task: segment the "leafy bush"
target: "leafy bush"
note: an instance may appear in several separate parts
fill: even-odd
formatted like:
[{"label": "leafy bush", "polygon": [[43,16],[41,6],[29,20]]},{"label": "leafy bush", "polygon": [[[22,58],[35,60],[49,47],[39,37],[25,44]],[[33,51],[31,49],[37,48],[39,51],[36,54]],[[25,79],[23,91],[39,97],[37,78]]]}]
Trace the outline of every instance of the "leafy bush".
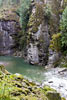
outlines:
[{"label": "leafy bush", "polygon": [[27,35],[26,32],[28,22],[30,13],[31,11],[30,10],[31,4],[31,0],[22,0],[21,5],[21,6],[17,11],[17,13],[20,17],[20,24],[22,29],[22,33],[19,41],[20,49],[23,49],[25,46],[27,41],[26,38]]},{"label": "leafy bush", "polygon": [[53,34],[52,39],[50,44],[50,48],[53,50],[56,50],[57,52],[61,50],[61,33],[56,33],[58,34]]},{"label": "leafy bush", "polygon": [[58,51],[60,51],[64,52],[65,55],[67,52],[67,7],[66,7],[63,12],[62,17],[60,24],[61,33],[63,34],[57,33],[59,34],[55,34],[52,36],[52,40],[50,45],[51,49]]},{"label": "leafy bush", "polygon": [[62,31],[63,32],[67,32],[67,7],[66,7],[63,12],[61,22],[60,27]]},{"label": "leafy bush", "polygon": [[64,51],[67,49],[67,6],[63,12],[61,22],[60,26],[62,33],[62,38],[61,39],[63,52]]},{"label": "leafy bush", "polygon": [[64,56],[61,60],[61,67],[63,67],[67,68],[67,58],[65,57]]}]

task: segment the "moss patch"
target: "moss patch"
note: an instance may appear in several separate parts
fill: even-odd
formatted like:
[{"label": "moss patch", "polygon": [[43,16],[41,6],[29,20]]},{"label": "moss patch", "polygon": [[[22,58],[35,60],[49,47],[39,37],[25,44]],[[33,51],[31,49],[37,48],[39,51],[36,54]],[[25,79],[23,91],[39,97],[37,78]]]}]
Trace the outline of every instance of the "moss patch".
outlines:
[{"label": "moss patch", "polygon": [[0,9],[0,20],[8,20],[19,21],[19,18],[17,14],[16,13],[17,7],[4,7]]},{"label": "moss patch", "polygon": [[35,8],[31,15],[30,16],[29,21],[27,27],[28,25],[28,32],[27,30],[28,35],[28,39],[30,39],[31,35],[37,32],[38,30],[39,25],[43,23],[42,22],[44,18],[44,14],[43,7],[45,5],[41,4],[37,4],[36,3]]},{"label": "moss patch", "polygon": [[24,79],[22,75],[18,74],[8,74],[8,76],[5,72],[5,70],[4,66],[1,65],[0,68],[0,100],[1,100],[2,97],[2,100],[39,100],[39,99],[43,100],[47,100],[43,92],[42,93],[42,89],[38,88],[36,84],[32,82],[27,81],[29,80]]}]

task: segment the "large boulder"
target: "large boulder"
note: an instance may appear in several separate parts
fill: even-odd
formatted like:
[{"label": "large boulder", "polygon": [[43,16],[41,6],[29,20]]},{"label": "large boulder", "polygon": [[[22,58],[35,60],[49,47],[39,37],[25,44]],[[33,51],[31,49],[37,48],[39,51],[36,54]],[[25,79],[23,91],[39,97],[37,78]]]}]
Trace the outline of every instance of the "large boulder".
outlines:
[{"label": "large boulder", "polygon": [[56,92],[51,91],[47,91],[49,92],[46,92],[46,97],[47,95],[48,100],[61,100],[60,94]]},{"label": "large boulder", "polygon": [[61,57],[61,53],[56,52],[51,50],[50,48],[49,51],[48,63],[46,67],[50,68],[53,67],[57,67],[60,62]]},{"label": "large boulder", "polygon": [[49,100],[61,100],[61,97],[59,93],[57,93],[57,91],[52,88],[49,87],[49,86],[45,86],[44,85],[43,90],[48,99]]}]

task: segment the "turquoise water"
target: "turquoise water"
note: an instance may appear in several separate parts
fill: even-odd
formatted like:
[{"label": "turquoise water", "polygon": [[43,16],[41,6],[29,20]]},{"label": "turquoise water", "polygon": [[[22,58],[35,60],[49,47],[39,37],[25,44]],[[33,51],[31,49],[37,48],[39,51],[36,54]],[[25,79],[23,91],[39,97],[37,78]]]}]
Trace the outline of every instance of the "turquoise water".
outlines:
[{"label": "turquoise water", "polygon": [[[19,73],[23,75],[25,77],[29,79],[33,79],[31,80],[39,83],[41,83],[45,82],[45,84],[50,86],[51,87],[55,89],[59,92],[61,93],[62,97],[63,97],[67,98],[67,90],[66,92],[67,88],[67,79],[61,75],[56,74],[58,73],[58,68],[54,69],[56,68],[53,69],[53,67],[50,71],[50,69],[46,71],[44,68],[45,67],[37,66],[30,65],[25,62],[24,61],[22,58],[12,57],[0,56],[0,64],[5,66],[8,71],[12,73]],[[48,82],[54,82],[52,84]],[[60,89],[60,84],[62,86]],[[59,70],[61,70],[60,68]]]},{"label": "turquoise water", "polygon": [[5,66],[8,71],[12,73],[19,73],[23,75],[23,76],[33,80],[33,81],[42,82],[45,78],[44,73],[45,71],[44,67],[40,66],[29,65],[28,63],[24,62],[25,61],[21,58],[15,57],[4,56],[0,56],[0,64]]}]

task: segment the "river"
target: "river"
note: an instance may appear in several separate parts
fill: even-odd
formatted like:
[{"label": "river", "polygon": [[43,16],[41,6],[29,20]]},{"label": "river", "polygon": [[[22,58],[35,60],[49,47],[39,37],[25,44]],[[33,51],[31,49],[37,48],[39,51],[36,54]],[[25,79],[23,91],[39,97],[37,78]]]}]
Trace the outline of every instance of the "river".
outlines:
[{"label": "river", "polygon": [[30,65],[27,63],[21,58],[8,56],[0,56],[0,65],[4,65],[9,72],[12,73],[18,73],[22,74],[25,78],[29,79],[41,85],[41,86],[46,85],[48,85],[57,90],[62,96],[63,98],[64,96],[67,100],[67,71],[62,73],[63,72],[59,73],[57,73],[63,69],[64,68],[53,68],[45,70],[45,68],[41,66]]}]

